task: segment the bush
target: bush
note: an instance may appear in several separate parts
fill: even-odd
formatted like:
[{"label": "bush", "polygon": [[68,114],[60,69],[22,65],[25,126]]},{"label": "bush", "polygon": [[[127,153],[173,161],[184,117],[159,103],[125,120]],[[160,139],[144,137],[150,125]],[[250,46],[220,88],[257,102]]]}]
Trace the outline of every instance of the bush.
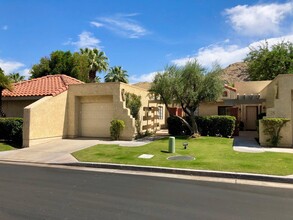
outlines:
[{"label": "bush", "polygon": [[118,140],[120,137],[122,131],[125,127],[125,124],[123,120],[119,120],[115,119],[111,121],[110,133],[113,140]]},{"label": "bush", "polygon": [[23,128],[22,130],[23,123],[23,119],[21,118],[0,118],[0,139],[4,139],[6,141],[10,141],[14,142],[19,145],[23,144],[22,143],[22,134]]},{"label": "bush", "polygon": [[190,132],[186,125],[180,120],[180,118],[172,116],[171,115],[168,119],[167,117],[168,131],[170,135],[178,136],[181,135],[190,134]]},{"label": "bush", "polygon": [[270,137],[266,140],[273,146],[278,146],[279,143],[282,137],[280,134],[281,129],[286,125],[286,123],[290,121],[289,119],[285,118],[264,118],[259,121],[264,124],[264,134],[268,135]]},{"label": "bush", "polygon": [[[198,126],[199,132],[202,136],[219,136],[228,137],[232,136],[235,128],[236,118],[233,116],[196,116],[196,122]],[[189,131],[187,127],[183,124],[179,118],[171,117],[170,116],[167,120],[169,132],[169,134],[173,135],[177,135],[188,134]],[[191,121],[189,117],[186,117],[186,121],[191,125]]]}]

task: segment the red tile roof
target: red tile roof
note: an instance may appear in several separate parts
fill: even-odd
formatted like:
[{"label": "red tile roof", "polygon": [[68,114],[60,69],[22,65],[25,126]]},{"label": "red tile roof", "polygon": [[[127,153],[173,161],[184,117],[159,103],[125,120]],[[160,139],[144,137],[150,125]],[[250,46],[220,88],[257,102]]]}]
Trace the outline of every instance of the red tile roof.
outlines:
[{"label": "red tile roof", "polygon": [[71,84],[82,84],[83,82],[74,78],[70,77],[66,75],[60,75],[62,74],[58,75],[48,75],[43,77],[37,78],[31,80],[19,82],[13,84],[13,89],[11,92],[7,90],[3,90],[3,94],[2,92],[3,97],[17,97],[38,96],[55,96],[67,90],[68,90],[68,86]]},{"label": "red tile roof", "polygon": [[236,88],[229,86],[226,84],[224,86],[225,88],[236,92],[238,90]]}]

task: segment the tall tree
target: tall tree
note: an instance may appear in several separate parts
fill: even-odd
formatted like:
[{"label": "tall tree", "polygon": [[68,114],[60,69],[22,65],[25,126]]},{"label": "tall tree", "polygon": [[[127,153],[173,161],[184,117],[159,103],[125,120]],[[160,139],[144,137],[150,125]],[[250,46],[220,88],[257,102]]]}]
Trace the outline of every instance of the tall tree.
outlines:
[{"label": "tall tree", "polygon": [[3,113],[2,97],[2,93],[4,89],[7,89],[11,91],[12,89],[12,84],[8,76],[5,75],[3,70],[0,67],[0,117],[4,117],[6,116],[4,112]]},{"label": "tall tree", "polygon": [[111,67],[105,77],[105,82],[121,82],[128,83],[128,78],[127,71],[122,69],[122,67],[120,66],[113,66],[115,67]]},{"label": "tall tree", "polygon": [[52,52],[49,57],[45,57],[41,58],[39,63],[34,65],[31,70],[31,78],[36,78],[48,75],[63,74],[73,77],[85,82],[88,82],[88,75],[89,67],[88,59],[77,52],[72,54],[70,51],[62,51],[58,50]]},{"label": "tall tree", "polygon": [[18,73],[10,73],[8,76],[8,77],[12,83],[16,83],[24,80],[26,78]]},{"label": "tall tree", "polygon": [[183,67],[172,66],[168,67],[163,73],[159,73],[156,75],[150,90],[149,91],[154,94],[160,97],[165,104],[168,110],[168,105],[174,103],[180,105],[185,113],[190,116],[192,127],[191,125],[191,130],[193,134],[198,134],[198,128],[195,119],[195,113],[199,107],[200,103],[205,102],[215,101],[219,98],[222,93],[223,89],[223,83],[220,78],[221,70],[217,64],[210,72],[200,66],[196,60],[195,61],[189,62]]},{"label": "tall tree", "polygon": [[293,43],[289,42],[284,42],[278,43],[274,45],[270,48],[267,41],[256,48],[251,46],[250,51],[244,61],[247,62],[248,68],[248,72],[251,80],[273,80],[276,76],[280,74],[284,74],[293,73]]},{"label": "tall tree", "polygon": [[108,59],[105,54],[105,53],[95,48],[96,49],[92,49],[87,48],[83,49],[80,49],[81,54],[82,54],[87,57],[89,66],[88,64],[89,70],[88,77],[90,82],[95,82],[96,78],[96,72],[98,72],[107,71],[108,67]]}]

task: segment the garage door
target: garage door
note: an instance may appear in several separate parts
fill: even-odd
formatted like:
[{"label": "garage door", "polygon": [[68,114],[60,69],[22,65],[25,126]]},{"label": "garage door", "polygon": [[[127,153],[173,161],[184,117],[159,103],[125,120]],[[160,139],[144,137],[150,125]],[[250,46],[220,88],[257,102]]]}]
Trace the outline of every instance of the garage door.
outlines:
[{"label": "garage door", "polygon": [[110,123],[113,118],[113,103],[104,103],[98,102],[100,103],[82,103],[81,105],[80,130],[81,136],[86,137],[110,137]]}]

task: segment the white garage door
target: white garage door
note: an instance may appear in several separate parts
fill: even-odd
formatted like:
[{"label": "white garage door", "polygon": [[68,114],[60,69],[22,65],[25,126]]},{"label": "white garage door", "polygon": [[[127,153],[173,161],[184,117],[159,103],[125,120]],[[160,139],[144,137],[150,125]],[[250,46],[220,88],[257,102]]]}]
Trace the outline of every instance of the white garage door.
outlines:
[{"label": "white garage door", "polygon": [[100,103],[82,103],[81,105],[80,130],[81,136],[86,137],[110,137],[110,123],[112,119],[113,121],[113,103],[104,103],[98,102]]}]

